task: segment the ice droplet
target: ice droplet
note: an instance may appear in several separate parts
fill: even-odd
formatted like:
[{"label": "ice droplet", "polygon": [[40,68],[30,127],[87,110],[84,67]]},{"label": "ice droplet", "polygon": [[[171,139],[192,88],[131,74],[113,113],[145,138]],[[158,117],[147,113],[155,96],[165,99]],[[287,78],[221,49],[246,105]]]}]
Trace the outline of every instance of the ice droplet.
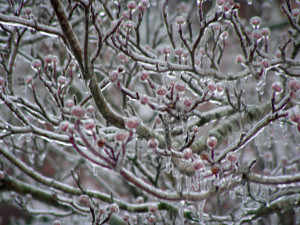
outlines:
[{"label": "ice droplet", "polygon": [[252,5],[252,0],[249,0],[247,1],[248,5]]}]

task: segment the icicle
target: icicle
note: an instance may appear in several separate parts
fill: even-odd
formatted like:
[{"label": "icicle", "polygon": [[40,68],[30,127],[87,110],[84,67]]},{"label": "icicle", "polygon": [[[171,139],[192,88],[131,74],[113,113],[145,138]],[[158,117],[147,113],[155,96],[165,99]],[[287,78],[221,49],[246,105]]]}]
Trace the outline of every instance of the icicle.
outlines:
[{"label": "icicle", "polygon": [[259,184],[253,183],[250,184],[250,189],[252,192],[252,194],[257,195],[258,195],[259,189]]},{"label": "icicle", "polygon": [[243,193],[242,200],[242,201],[245,205],[247,201],[247,191],[246,186],[243,185],[242,188],[242,193],[243,191],[242,195]]},{"label": "icicle", "polygon": [[230,193],[230,198],[233,199],[235,199],[236,195],[236,189],[235,188],[231,190],[230,189],[229,195]]},{"label": "icicle", "polygon": [[271,224],[279,224],[279,220],[278,215],[277,213],[274,213],[270,215],[270,220]]},{"label": "icicle", "polygon": [[295,208],[297,207],[294,208],[295,214],[296,215],[295,218],[296,216],[295,221],[296,224],[300,224],[300,207]]},{"label": "icicle", "polygon": [[198,212],[199,222],[200,224],[204,224],[204,207],[206,199],[205,199],[201,201],[200,201],[198,205]]},{"label": "icicle", "polygon": [[178,172],[176,168],[174,167],[172,167],[172,176],[177,179],[177,177],[178,173],[176,172]]},{"label": "icicle", "polygon": [[178,192],[181,192],[182,190],[182,175],[180,174],[178,175],[176,175],[176,188]]},{"label": "icicle", "polygon": [[198,176],[196,173],[193,178],[193,183],[194,189],[196,192],[199,188],[199,181]]},{"label": "icicle", "polygon": [[171,172],[172,166],[171,157],[166,157],[166,172],[169,173]]},{"label": "icicle", "polygon": [[265,198],[265,201],[268,205],[269,203],[269,187],[267,186],[265,187],[264,185],[263,190]]},{"label": "icicle", "polygon": [[95,176],[99,175],[96,173],[98,173],[97,168],[95,165],[92,165],[93,172],[94,176]]},{"label": "icicle", "polygon": [[25,133],[25,140],[27,143],[31,142],[32,133],[31,135],[31,133],[27,133],[26,135]]},{"label": "icicle", "polygon": [[248,5],[252,5],[252,0],[247,0]]},{"label": "icicle", "polygon": [[185,176],[186,182],[186,187],[188,193],[191,189],[192,183],[192,178],[188,176]]},{"label": "icicle", "polygon": [[179,205],[178,206],[179,217],[181,222],[180,223],[180,224],[184,224],[184,213],[183,209],[185,202],[184,201],[180,201]]}]

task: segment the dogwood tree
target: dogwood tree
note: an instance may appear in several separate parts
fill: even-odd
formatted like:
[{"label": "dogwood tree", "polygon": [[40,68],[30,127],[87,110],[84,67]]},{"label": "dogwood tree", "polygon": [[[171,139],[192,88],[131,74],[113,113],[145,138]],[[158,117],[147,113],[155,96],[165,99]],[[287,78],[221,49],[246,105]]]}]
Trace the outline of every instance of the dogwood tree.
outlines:
[{"label": "dogwood tree", "polygon": [[1,207],[15,211],[1,215],[2,222],[34,224],[259,224],[296,224],[300,222],[300,175],[299,171],[300,153],[300,62],[299,58],[300,42],[299,1],[289,0],[275,1],[263,0],[199,0],[195,1],[155,0],[128,1],[124,0],[49,0],[12,0],[0,2],[0,169]]}]

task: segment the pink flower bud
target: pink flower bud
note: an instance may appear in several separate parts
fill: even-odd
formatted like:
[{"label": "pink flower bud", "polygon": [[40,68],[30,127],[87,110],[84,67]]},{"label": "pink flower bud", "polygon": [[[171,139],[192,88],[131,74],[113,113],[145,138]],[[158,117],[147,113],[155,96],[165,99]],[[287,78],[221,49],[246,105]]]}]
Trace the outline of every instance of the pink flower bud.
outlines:
[{"label": "pink flower bud", "polygon": [[52,62],[57,63],[58,62],[58,58],[55,54],[53,57],[52,55]]},{"label": "pink flower bud", "polygon": [[52,61],[52,56],[51,55],[47,55],[45,58],[45,62],[48,64],[50,64]]},{"label": "pink flower bud", "polygon": [[153,138],[151,138],[148,142],[148,147],[152,149],[154,149],[158,147],[158,143],[159,144],[157,139]]},{"label": "pink flower bud", "polygon": [[160,96],[163,96],[167,94],[167,89],[165,87],[161,87],[156,90],[156,94]]},{"label": "pink flower bud", "polygon": [[234,0],[228,0],[228,2],[230,5],[234,5],[235,1],[234,3]]},{"label": "pink flower bud", "polygon": [[122,218],[124,222],[128,222],[130,218],[130,215],[126,212]]},{"label": "pink flower bud", "polygon": [[239,55],[237,55],[236,58],[236,63],[239,64],[243,63],[244,61],[244,60],[243,56]]},{"label": "pink flower bud", "polygon": [[282,84],[279,82],[275,82],[272,84],[272,88],[274,92],[281,93],[283,89]]},{"label": "pink flower bud", "polygon": [[[124,65],[120,65],[117,67],[117,71],[120,73],[122,73],[126,70],[125,69]],[[124,61],[125,63],[128,62],[128,58],[126,57]]]},{"label": "pink flower bud", "polygon": [[60,85],[64,85],[66,82],[66,78],[61,76],[58,78],[58,82]]},{"label": "pink flower bud", "polygon": [[105,146],[106,142],[107,141],[103,138],[102,138],[97,141],[97,145],[99,148],[103,148]]},{"label": "pink flower bud", "polygon": [[130,18],[130,15],[128,11],[123,11],[122,16],[123,14],[123,18],[128,19]]},{"label": "pink flower bud", "polygon": [[149,0],[141,0],[139,4],[140,4],[147,8],[151,5],[150,4]]},{"label": "pink flower bud", "polygon": [[76,106],[74,106],[71,111],[71,113],[72,115],[80,118],[85,116],[85,113],[84,108],[78,105]]},{"label": "pink flower bud", "polygon": [[25,84],[32,84],[33,80],[33,77],[30,75],[29,75],[26,77]]},{"label": "pink flower bud", "polygon": [[252,35],[253,39],[258,39],[262,38],[262,34],[260,30],[253,30]]},{"label": "pink flower bud", "polygon": [[112,213],[118,213],[119,211],[119,207],[116,203],[112,203],[114,204],[110,205],[110,209]]},{"label": "pink flower bud", "polygon": [[66,99],[65,106],[69,108],[70,108],[74,106],[74,101],[72,99],[68,99],[67,101]]},{"label": "pink flower bud", "polygon": [[300,90],[300,84],[297,80],[293,79],[289,81],[289,87],[291,90],[292,91],[296,92],[296,91]]},{"label": "pink flower bud", "polygon": [[263,171],[263,174],[267,176],[271,175],[271,170],[269,168],[265,168]]},{"label": "pink flower bud", "polygon": [[90,200],[88,196],[86,195],[80,195],[79,200],[79,204],[82,206],[86,207],[90,207],[91,203],[90,205]]},{"label": "pink flower bud", "polygon": [[256,16],[254,18],[253,16],[250,20],[251,25],[256,28],[257,27],[261,24],[261,18]]},{"label": "pink flower bud", "polygon": [[282,56],[281,52],[278,52],[274,55],[278,58],[281,58]]},{"label": "pink flower bud", "polygon": [[119,54],[118,52],[118,60],[121,61],[125,60],[126,56],[124,53],[120,52]]},{"label": "pink flower bud", "polygon": [[224,12],[228,12],[231,8],[231,5],[227,3],[223,4],[223,10]]},{"label": "pink flower bud", "polygon": [[161,124],[162,123],[161,119],[157,116],[155,117],[155,121],[157,124]]},{"label": "pink flower bud", "polygon": [[217,5],[221,6],[222,5],[225,3],[225,0],[218,0],[217,3]]},{"label": "pink flower bud", "polygon": [[73,60],[72,59],[69,65],[71,68],[75,67],[76,65],[75,61]]},{"label": "pink flower bud", "polygon": [[89,113],[94,113],[95,109],[94,106],[90,105],[86,108],[86,112]]},{"label": "pink flower bud", "polygon": [[290,114],[289,112],[289,119],[293,122],[297,124],[300,124],[300,114],[299,110],[293,110],[293,112],[292,110]]},{"label": "pink flower bud", "polygon": [[198,127],[194,126],[193,129],[194,132],[196,133],[200,131],[200,129]]},{"label": "pink flower bud", "polygon": [[130,21],[126,21],[124,25],[125,28],[129,30],[130,30],[135,27],[133,26],[135,25],[134,22]]},{"label": "pink flower bud", "polygon": [[41,61],[38,59],[34,59],[32,62],[32,68],[35,70],[40,69],[42,65]]},{"label": "pink flower bud", "polygon": [[142,82],[144,82],[148,79],[149,75],[150,74],[146,71],[144,71],[144,73],[143,71],[139,77]]},{"label": "pink flower bud", "polygon": [[163,54],[170,54],[170,47],[167,46],[163,48],[162,51]]},{"label": "pink flower bud", "polygon": [[251,30],[247,27],[245,27],[245,33],[249,36],[251,34]]},{"label": "pink flower bud", "polygon": [[222,36],[223,39],[226,39],[228,36],[228,31],[224,31],[221,36]]},{"label": "pink flower bud", "polygon": [[144,198],[142,196],[138,196],[135,201],[135,202],[141,204],[139,203],[144,203]]},{"label": "pink flower bud", "polygon": [[223,92],[223,89],[221,85],[219,84],[218,83],[217,87],[216,87],[218,92]]},{"label": "pink flower bud", "polygon": [[134,10],[136,7],[136,3],[133,1],[129,1],[127,4],[127,8],[130,10]]},{"label": "pink flower bud", "polygon": [[200,53],[203,55],[207,54],[206,53],[204,48],[200,48]]},{"label": "pink flower bud", "polygon": [[149,208],[149,212],[153,213],[154,214],[158,209],[158,208],[156,204],[152,204],[154,205],[150,205]]},{"label": "pink flower bud", "polygon": [[152,214],[153,215],[150,215],[148,219],[149,223],[155,223],[156,221],[156,216]]},{"label": "pink flower bud", "polygon": [[139,2],[138,7],[138,8],[139,11],[143,11],[147,8],[145,7],[141,4]]},{"label": "pink flower bud", "polygon": [[216,147],[217,143],[217,138],[213,136],[211,136],[207,138],[207,145],[209,148],[213,148]]},{"label": "pink flower bud", "polygon": [[189,57],[189,52],[186,50],[185,49],[182,55],[182,57],[187,58]]},{"label": "pink flower bud", "polygon": [[143,106],[144,105],[148,104],[148,100],[149,101],[147,96],[143,96],[140,98],[140,102]]},{"label": "pink flower bud", "polygon": [[72,126],[67,129],[67,133],[70,135],[74,135],[75,133],[75,131],[73,126]]},{"label": "pink flower bud", "polygon": [[109,76],[111,82],[114,82],[118,79],[119,73],[118,71],[112,71]]},{"label": "pink flower bud", "polygon": [[271,162],[272,160],[272,153],[270,151],[266,151],[264,154],[264,158],[267,162]]},{"label": "pink flower bud", "polygon": [[127,120],[125,124],[126,128],[130,130],[135,130],[139,127],[140,123],[140,120],[136,118],[131,118]]},{"label": "pink flower bud", "polygon": [[62,121],[59,126],[59,130],[63,132],[66,132],[69,127],[69,125],[70,125],[68,121]]},{"label": "pink flower bud", "polygon": [[188,98],[186,98],[188,97],[184,98],[183,103],[184,101],[184,105],[188,108],[190,108],[192,105],[192,101]]},{"label": "pink flower bud", "polygon": [[203,169],[205,165],[203,161],[204,160],[198,159],[194,161],[193,166],[194,170],[196,170]]},{"label": "pink flower bud", "polygon": [[270,34],[270,29],[266,27],[265,27],[261,29],[261,32],[263,36],[269,36]]},{"label": "pink flower bud", "polygon": [[184,148],[183,154],[183,158],[186,160],[190,159],[193,153],[191,149],[190,148],[186,148],[185,150]]},{"label": "pink flower bud", "polygon": [[181,16],[178,16],[176,19],[176,24],[179,25],[183,25],[185,23],[185,19]]},{"label": "pink flower bud", "polygon": [[54,225],[61,225],[61,221],[59,220],[55,220],[53,224]]},{"label": "pink flower bud", "polygon": [[215,84],[211,83],[209,83],[207,87],[211,92],[215,92],[216,91],[216,87]]},{"label": "pink flower bud", "polygon": [[181,92],[185,91],[185,89],[186,87],[184,83],[180,82],[176,82],[175,85],[175,90],[179,91],[177,92]]},{"label": "pink flower bud", "polygon": [[299,13],[300,12],[298,8],[296,8],[292,10],[292,14],[294,17],[298,17]]},{"label": "pink flower bud", "polygon": [[175,50],[175,54],[178,56],[181,56],[183,53],[183,49],[181,47],[177,47]]},{"label": "pink flower bud", "polygon": [[237,155],[235,153],[231,152],[229,152],[228,154],[227,152],[226,158],[229,162],[234,163],[238,161]]},{"label": "pink flower bud", "polygon": [[220,24],[218,23],[214,23],[213,25],[213,29],[216,31],[218,31],[220,28]]},{"label": "pink flower bud", "polygon": [[115,134],[115,140],[121,142],[128,138],[129,134],[127,131],[121,130],[119,131]]},{"label": "pink flower bud", "polygon": [[29,16],[32,12],[32,9],[30,8],[25,8],[24,13]]},{"label": "pink flower bud", "polygon": [[84,129],[88,130],[92,130],[95,126],[95,121],[91,119],[92,120],[87,120],[84,124]]},{"label": "pink flower bud", "polygon": [[270,60],[266,59],[263,59],[261,63],[263,67],[267,69],[268,68],[272,65],[271,64]]}]

